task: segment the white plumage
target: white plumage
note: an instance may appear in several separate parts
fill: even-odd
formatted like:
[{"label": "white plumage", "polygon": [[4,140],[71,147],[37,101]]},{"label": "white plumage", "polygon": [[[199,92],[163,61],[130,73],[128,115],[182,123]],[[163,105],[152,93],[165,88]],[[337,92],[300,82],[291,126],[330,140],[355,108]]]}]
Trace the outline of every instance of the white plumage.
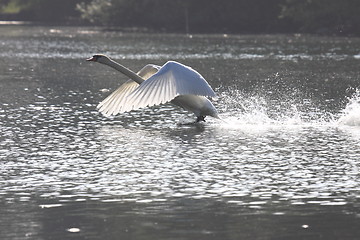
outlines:
[{"label": "white plumage", "polygon": [[[123,84],[106,98],[101,102],[97,106],[100,112],[107,116],[114,115],[127,111],[124,108],[124,106],[127,106],[127,98],[133,91],[139,87],[139,84],[131,79]],[[155,65],[149,64],[142,68],[137,74],[146,80],[155,73],[157,72],[160,67]]]},{"label": "white plumage", "polygon": [[94,61],[102,63],[114,68],[131,78],[112,93],[98,105],[99,111],[106,115],[115,115],[120,113],[165,103],[170,102],[193,112],[198,117],[196,121],[204,121],[205,116],[210,116],[218,118],[218,114],[214,106],[206,97],[216,97],[215,93],[205,79],[197,72],[191,68],[175,61],[167,61],[162,67],[150,64],[141,69],[137,74],[126,68],[118,63],[103,55],[95,55],[87,61]]}]

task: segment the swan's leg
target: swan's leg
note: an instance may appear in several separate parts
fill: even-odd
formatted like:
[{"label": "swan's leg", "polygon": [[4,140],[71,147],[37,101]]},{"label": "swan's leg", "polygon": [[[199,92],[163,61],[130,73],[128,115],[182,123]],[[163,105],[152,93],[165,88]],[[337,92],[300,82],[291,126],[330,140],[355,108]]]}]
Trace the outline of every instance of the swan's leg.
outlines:
[{"label": "swan's leg", "polygon": [[201,121],[205,122],[205,116],[198,116],[196,122],[200,122]]}]

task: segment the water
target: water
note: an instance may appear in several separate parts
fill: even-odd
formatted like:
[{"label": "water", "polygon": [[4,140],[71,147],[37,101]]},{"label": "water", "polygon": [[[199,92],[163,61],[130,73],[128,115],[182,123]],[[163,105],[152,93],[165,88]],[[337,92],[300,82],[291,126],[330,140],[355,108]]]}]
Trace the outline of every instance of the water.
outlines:
[{"label": "water", "polygon": [[[360,235],[360,173],[360,102],[359,83],[360,39],[294,35],[229,36],[225,35],[177,35],[122,33],[94,28],[17,26],[0,26],[0,92],[0,205],[0,239],[358,239]],[[96,104],[126,79],[105,66],[83,61],[95,53],[108,54],[136,71],[147,63],[162,64],[170,59],[190,65],[204,75],[219,96],[213,100],[223,121],[209,118],[205,124],[181,125],[195,119],[193,115],[171,105],[164,105],[107,118],[96,112]]]}]

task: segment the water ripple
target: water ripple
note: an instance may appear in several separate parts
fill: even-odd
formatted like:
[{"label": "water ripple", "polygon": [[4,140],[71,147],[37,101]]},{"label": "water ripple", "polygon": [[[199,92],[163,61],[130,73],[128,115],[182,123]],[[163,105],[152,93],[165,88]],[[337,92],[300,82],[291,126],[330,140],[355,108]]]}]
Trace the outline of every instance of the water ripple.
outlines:
[{"label": "water ripple", "polygon": [[[302,202],[314,204],[310,199],[326,199],[317,201],[323,205],[345,204],[344,199],[335,196],[345,193],[351,195],[359,190],[358,175],[358,147],[349,147],[349,140],[336,129],[330,126],[313,125],[297,128],[273,126],[259,133],[251,130],[247,131],[219,126],[219,123],[210,121],[208,125],[201,127],[192,126],[180,127],[174,123],[164,124],[149,119],[149,125],[127,125],[126,118],[111,123],[101,117],[91,117],[88,112],[74,109],[44,106],[40,107],[29,106],[20,113],[24,123],[27,116],[37,118],[39,122],[25,124],[12,130],[16,137],[16,142],[10,139],[2,143],[2,174],[1,181],[3,196],[15,192],[14,197],[21,201],[29,200],[34,192],[45,198],[58,198],[62,201],[73,201],[79,199],[116,199],[120,201],[132,199],[139,202],[151,199],[165,199],[173,197],[210,198],[228,199],[231,203],[241,199],[241,204],[252,206],[265,204],[251,201],[255,198],[270,201],[277,199],[291,201],[295,204]],[[71,116],[75,110],[94,120],[78,121]],[[59,125],[55,120],[60,116],[68,120]],[[249,197],[249,202],[244,201],[244,197]],[[262,125],[254,124],[254,129]],[[145,112],[136,112],[135,116]],[[35,116],[44,116],[43,119]]]},{"label": "water ripple", "polygon": [[[94,200],[108,202],[117,201],[142,203],[159,202],[182,198],[195,199],[215,199],[256,209],[271,203],[287,202],[294,205],[309,204],[332,206],[347,204],[357,200],[360,188],[359,177],[360,131],[358,121],[358,95],[349,98],[343,108],[336,105],[327,106],[328,102],[322,98],[326,91],[322,87],[330,88],[322,75],[317,80],[320,101],[315,101],[313,95],[301,92],[312,72],[299,80],[294,77],[285,82],[273,68],[285,65],[284,72],[303,60],[311,63],[315,60],[326,65],[333,62],[342,63],[344,76],[339,77],[332,90],[338,89],[338,83],[356,75],[354,68],[348,76],[348,59],[355,66],[358,59],[353,50],[342,45],[341,51],[334,47],[334,42],[324,39],[324,44],[311,50],[301,44],[289,48],[289,42],[280,46],[276,37],[257,44],[247,36],[234,36],[230,37],[212,36],[209,44],[204,44],[201,36],[169,36],[177,42],[179,37],[185,43],[179,45],[161,42],[163,47],[159,49],[156,45],[161,39],[155,36],[145,41],[133,41],[138,35],[100,32],[114,35],[111,42],[102,42],[98,31],[78,33],[61,29],[56,29],[44,33],[38,32],[34,35],[13,39],[18,32],[10,32],[2,36],[5,44],[0,45],[0,55],[7,65],[1,65],[4,71],[0,115],[0,200],[7,202],[28,202],[35,198],[58,201],[58,203]],[[106,87],[118,87],[118,75],[84,66],[78,62],[96,52],[106,53],[118,59],[134,60],[151,59],[192,59],[212,76],[214,85],[218,84],[218,99],[214,99],[214,103],[219,110],[222,121],[210,119],[204,124],[182,125],[182,122],[193,120],[193,116],[171,105],[166,105],[123,114],[107,119],[95,110],[98,101],[105,96],[97,90]],[[254,87],[254,91],[237,90],[237,85]],[[250,77],[250,69],[256,69],[256,76]],[[295,88],[286,85],[294,82],[299,85]],[[75,42],[72,34],[81,34]],[[142,66],[146,61],[132,61]],[[186,47],[191,41],[193,51]],[[259,85],[246,84],[255,80]],[[87,39],[88,35],[92,35],[92,43]],[[334,77],[326,73],[327,79]],[[59,206],[43,205],[49,208]]]}]

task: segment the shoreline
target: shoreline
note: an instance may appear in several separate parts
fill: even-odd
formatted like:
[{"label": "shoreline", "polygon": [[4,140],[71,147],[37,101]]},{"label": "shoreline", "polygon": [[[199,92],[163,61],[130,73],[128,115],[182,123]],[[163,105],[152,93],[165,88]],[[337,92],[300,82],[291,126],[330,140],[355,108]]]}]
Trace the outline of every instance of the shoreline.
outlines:
[{"label": "shoreline", "polygon": [[184,31],[172,31],[164,29],[157,29],[142,27],[123,27],[107,25],[102,25],[90,24],[82,22],[77,21],[71,22],[50,22],[36,21],[14,20],[0,20],[0,26],[38,26],[79,27],[89,27],[100,28],[105,31],[109,31],[129,33],[148,33],[155,34],[159,33],[164,34],[176,34],[195,35],[202,34],[229,35],[310,35],[328,37],[343,37],[356,38],[360,37],[360,35],[356,34],[333,33],[325,30],[314,32],[278,31],[255,32],[235,31],[195,31],[188,33]]}]

